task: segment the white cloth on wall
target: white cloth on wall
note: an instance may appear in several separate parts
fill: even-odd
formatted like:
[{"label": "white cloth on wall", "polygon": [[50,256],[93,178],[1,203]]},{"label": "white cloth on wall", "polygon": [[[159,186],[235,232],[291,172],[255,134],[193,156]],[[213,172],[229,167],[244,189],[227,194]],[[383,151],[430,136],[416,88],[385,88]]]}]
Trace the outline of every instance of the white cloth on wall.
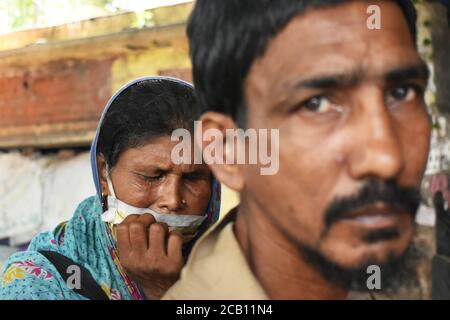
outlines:
[{"label": "white cloth on wall", "polygon": [[39,231],[47,231],[52,230],[61,222],[70,219],[81,201],[88,197],[96,194],[91,172],[89,153],[87,152],[78,155],[67,160],[52,161],[44,171],[43,177],[43,199],[42,204],[43,220]]},{"label": "white cloth on wall", "polygon": [[65,160],[60,159],[54,155],[26,157],[18,152],[0,154],[0,239],[9,237],[9,242],[12,246],[29,242],[38,232],[53,230],[59,223],[70,219],[79,203],[87,197],[95,194],[95,189],[92,179],[90,166],[89,153],[85,152]]},{"label": "white cloth on wall", "polygon": [[41,181],[43,169],[43,161],[32,157],[25,157],[17,152],[0,154],[0,238],[7,238],[27,234],[34,234],[42,222],[42,212],[41,208],[42,198],[42,186]]}]

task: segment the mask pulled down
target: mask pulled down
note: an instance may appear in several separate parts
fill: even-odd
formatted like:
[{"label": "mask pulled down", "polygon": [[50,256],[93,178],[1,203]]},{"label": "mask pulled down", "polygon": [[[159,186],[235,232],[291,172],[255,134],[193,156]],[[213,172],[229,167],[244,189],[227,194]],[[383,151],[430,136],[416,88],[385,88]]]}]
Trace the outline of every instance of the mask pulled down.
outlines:
[{"label": "mask pulled down", "polygon": [[192,240],[196,235],[199,228],[206,219],[206,214],[202,215],[191,215],[167,214],[159,213],[149,208],[138,208],[130,205],[118,199],[115,194],[110,177],[107,174],[108,187],[112,194],[107,197],[108,208],[102,215],[102,221],[113,224],[120,224],[129,215],[135,214],[139,215],[147,213],[152,215],[155,218],[156,222],[166,223],[168,225],[169,231],[179,231],[183,236],[183,242],[186,243]]}]

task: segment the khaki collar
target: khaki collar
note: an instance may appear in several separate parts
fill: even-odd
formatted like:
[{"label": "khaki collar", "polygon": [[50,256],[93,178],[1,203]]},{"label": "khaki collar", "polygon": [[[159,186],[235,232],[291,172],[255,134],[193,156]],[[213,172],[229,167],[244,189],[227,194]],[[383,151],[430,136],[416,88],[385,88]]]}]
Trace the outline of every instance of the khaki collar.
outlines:
[{"label": "khaki collar", "polygon": [[264,300],[268,298],[264,291],[250,269],[233,231],[236,214],[236,209],[234,209],[224,217],[222,221],[207,231],[197,242],[192,251],[189,259],[185,267],[182,272],[180,280],[167,292],[163,299],[213,299]]}]

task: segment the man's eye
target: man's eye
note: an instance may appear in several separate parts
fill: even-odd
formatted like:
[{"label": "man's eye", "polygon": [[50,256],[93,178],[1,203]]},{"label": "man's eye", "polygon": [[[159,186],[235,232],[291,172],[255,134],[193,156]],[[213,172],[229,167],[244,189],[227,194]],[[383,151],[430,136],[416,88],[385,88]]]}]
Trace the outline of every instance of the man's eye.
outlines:
[{"label": "man's eye", "polygon": [[416,89],[409,85],[403,85],[405,86],[400,86],[393,89],[388,92],[387,101],[389,105],[389,103],[402,102],[406,102],[410,101],[414,99],[416,95]]},{"label": "man's eye", "polygon": [[329,112],[332,108],[332,103],[326,98],[322,96],[319,96],[311,98],[304,103],[304,108],[311,112],[320,113],[324,113]]}]

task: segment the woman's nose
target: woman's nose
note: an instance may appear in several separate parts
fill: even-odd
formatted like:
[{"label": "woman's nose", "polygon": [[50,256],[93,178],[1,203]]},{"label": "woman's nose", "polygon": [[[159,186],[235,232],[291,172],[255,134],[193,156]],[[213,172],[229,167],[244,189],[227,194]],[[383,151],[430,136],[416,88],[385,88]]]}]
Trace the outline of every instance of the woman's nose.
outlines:
[{"label": "woman's nose", "polygon": [[182,193],[181,189],[182,187],[180,178],[176,176],[167,176],[166,180],[161,185],[160,189],[158,193],[158,199],[156,203],[158,211],[162,213],[175,213],[184,207],[185,203],[184,199],[182,197]]}]

